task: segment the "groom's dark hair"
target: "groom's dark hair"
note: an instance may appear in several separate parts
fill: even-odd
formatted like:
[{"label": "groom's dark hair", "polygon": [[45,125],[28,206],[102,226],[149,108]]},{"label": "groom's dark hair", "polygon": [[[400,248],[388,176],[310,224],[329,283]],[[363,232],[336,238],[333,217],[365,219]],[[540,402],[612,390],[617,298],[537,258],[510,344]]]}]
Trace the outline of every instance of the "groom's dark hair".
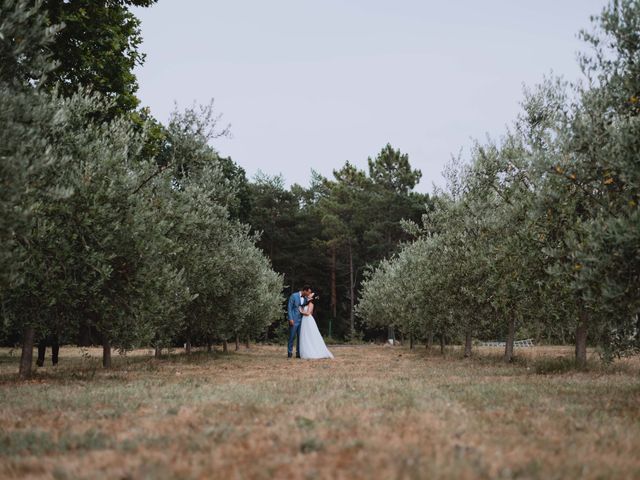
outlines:
[{"label": "groom's dark hair", "polygon": [[306,284],[302,287],[302,291],[312,290],[312,287],[310,285]]}]

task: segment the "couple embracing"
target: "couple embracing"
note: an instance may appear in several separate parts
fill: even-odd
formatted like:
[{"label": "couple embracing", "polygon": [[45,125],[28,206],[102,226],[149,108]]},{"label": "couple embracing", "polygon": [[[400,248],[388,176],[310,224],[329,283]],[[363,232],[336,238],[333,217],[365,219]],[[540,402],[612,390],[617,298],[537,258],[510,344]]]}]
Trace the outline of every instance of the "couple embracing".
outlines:
[{"label": "couple embracing", "polygon": [[294,293],[289,297],[288,306],[288,314],[290,333],[288,345],[288,357],[291,358],[293,354],[294,339],[297,337],[296,358],[310,359],[333,358],[333,356],[326,346],[315,321],[313,315],[315,304],[318,299],[310,286],[306,285],[299,291]]}]

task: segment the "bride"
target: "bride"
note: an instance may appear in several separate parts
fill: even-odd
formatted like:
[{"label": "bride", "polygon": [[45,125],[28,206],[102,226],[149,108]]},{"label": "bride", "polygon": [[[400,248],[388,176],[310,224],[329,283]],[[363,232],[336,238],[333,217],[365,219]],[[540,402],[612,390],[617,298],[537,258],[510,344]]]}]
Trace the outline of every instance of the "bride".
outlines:
[{"label": "bride", "polygon": [[334,358],[332,354],[327,348],[318,328],[313,315],[315,305],[314,304],[317,298],[313,292],[307,298],[307,304],[303,307],[299,307],[303,316],[300,331],[300,353],[302,359],[307,359]]}]

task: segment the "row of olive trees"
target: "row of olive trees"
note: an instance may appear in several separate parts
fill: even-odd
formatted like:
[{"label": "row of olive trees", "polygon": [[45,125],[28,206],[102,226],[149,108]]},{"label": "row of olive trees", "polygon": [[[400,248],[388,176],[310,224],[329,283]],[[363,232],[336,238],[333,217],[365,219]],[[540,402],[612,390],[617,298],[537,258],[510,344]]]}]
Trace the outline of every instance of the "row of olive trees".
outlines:
[{"label": "row of olive trees", "polygon": [[215,151],[208,145],[216,122],[209,109],[175,114],[165,130],[160,155],[148,155],[152,125],[123,116],[110,119],[111,102],[81,89],[69,98],[39,87],[55,66],[45,53],[59,27],[46,27],[44,17],[27,2],[6,2],[0,5],[0,214],[0,301],[4,335],[20,334],[22,345],[21,376],[30,375],[34,340],[50,333],[67,338],[88,327],[98,332],[104,348],[103,365],[109,367],[112,347],[123,349],[153,344],[158,352],[179,338],[202,344],[233,337],[254,338],[280,316],[282,281],[259,250],[246,227],[230,217],[228,207],[234,200],[234,186],[224,175]]},{"label": "row of olive trees", "polygon": [[500,141],[477,145],[468,164],[453,162],[446,173],[448,188],[438,194],[435,211],[424,217],[423,225],[410,227],[419,238],[369,275],[359,305],[359,314],[371,324],[394,324],[410,336],[428,338],[432,333],[465,339],[465,354],[470,354],[473,336],[506,337],[505,360],[512,359],[514,338],[517,331],[571,330],[575,339],[577,364],[585,365],[587,341],[600,346],[607,357],[638,351],[640,344],[640,208],[640,3],[636,0],[613,1],[596,19],[595,32],[581,35],[594,48],[594,54],[581,56],[580,63],[586,78],[584,84],[570,85],[550,79],[524,97],[523,113],[512,128]]}]

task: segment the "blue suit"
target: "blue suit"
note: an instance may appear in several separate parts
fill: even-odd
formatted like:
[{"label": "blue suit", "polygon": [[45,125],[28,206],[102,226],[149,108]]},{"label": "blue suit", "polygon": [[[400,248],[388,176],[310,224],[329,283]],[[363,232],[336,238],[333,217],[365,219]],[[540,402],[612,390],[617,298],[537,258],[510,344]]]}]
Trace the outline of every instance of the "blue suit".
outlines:
[{"label": "blue suit", "polygon": [[296,352],[299,356],[300,330],[302,315],[299,308],[307,303],[305,298],[300,296],[300,292],[295,292],[289,297],[288,306],[288,320],[294,320],[294,325],[290,327],[290,333],[288,345],[288,354],[291,355],[293,351],[294,338],[297,337]]}]

